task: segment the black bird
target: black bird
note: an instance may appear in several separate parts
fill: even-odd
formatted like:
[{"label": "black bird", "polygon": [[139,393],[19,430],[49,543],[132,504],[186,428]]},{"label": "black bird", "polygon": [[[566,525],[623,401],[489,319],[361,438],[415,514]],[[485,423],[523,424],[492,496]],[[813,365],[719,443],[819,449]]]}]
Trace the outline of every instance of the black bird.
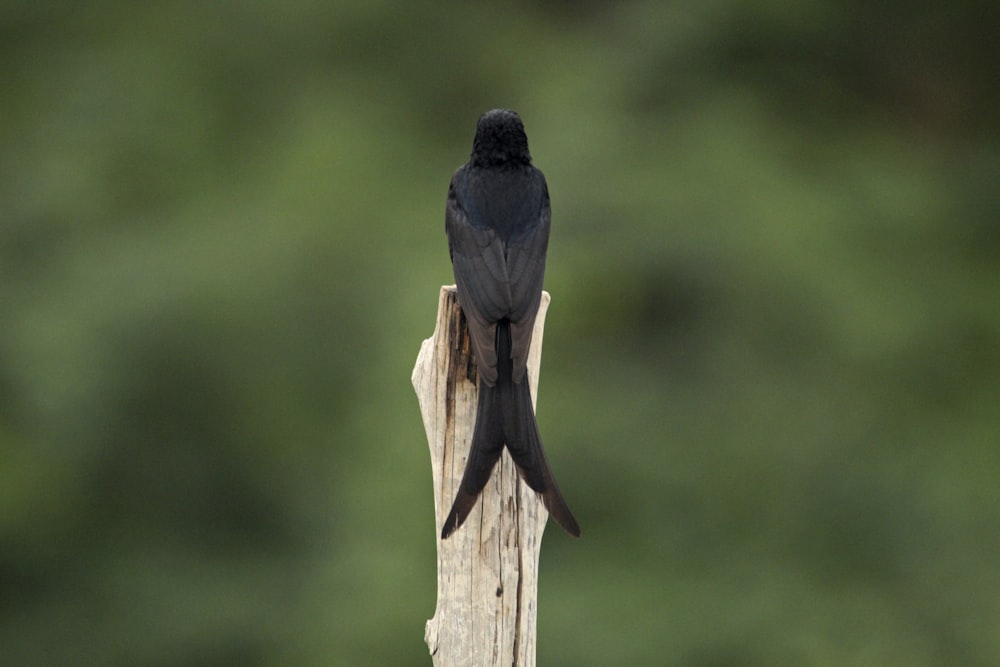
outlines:
[{"label": "black bird", "polygon": [[441,531],[442,540],[464,523],[506,445],[523,479],[542,499],[551,516],[571,535],[580,536],[580,529],[561,494],[547,463],[533,409],[526,367],[533,327],[540,304],[551,218],[550,203],[545,177],[532,165],[522,120],[513,110],[497,109],[480,115],[469,162],[458,169],[451,179],[446,208],[446,229],[456,282],[458,300],[467,321],[479,376],[478,408],[473,437],[464,475],[453,505]]}]

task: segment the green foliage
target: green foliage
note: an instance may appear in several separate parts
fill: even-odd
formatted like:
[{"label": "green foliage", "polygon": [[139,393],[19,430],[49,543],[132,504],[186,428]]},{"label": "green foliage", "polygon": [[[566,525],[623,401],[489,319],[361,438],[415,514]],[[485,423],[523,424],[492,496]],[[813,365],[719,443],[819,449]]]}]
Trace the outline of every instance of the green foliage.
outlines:
[{"label": "green foliage", "polygon": [[421,340],[431,334],[438,285],[451,282],[443,229],[444,196],[451,171],[466,160],[477,114],[496,105],[519,109],[537,162],[549,178],[554,217],[547,287],[554,296],[547,323],[538,415],[553,465],[585,532],[578,543],[552,531],[543,548],[539,624],[540,665],[990,665],[999,663],[1000,336],[1000,165],[995,2],[920,9],[903,3],[522,3],[514,10],[472,4],[280,3],[8,3],[0,9],[0,433],[0,663],[12,665],[429,665],[421,634],[435,602],[434,527],[427,451],[409,376]]}]

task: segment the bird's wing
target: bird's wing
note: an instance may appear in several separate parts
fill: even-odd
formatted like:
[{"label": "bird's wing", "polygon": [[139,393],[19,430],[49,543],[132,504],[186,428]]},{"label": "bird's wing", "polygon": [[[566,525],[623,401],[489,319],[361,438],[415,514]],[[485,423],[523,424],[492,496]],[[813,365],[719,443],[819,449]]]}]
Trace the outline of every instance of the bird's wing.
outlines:
[{"label": "bird's wing", "polygon": [[[506,264],[513,308],[510,313],[512,342],[513,380],[519,383],[524,377],[534,324],[540,303],[551,220],[551,213],[548,194],[546,188],[543,192],[541,207],[537,214],[537,223],[530,226],[521,234],[511,238],[508,243],[506,255]],[[544,190],[545,186],[543,178],[540,184]]]},{"label": "bird's wing", "polygon": [[502,242],[493,229],[472,226],[456,195],[453,178],[446,208],[446,228],[460,305],[467,321],[481,376],[489,386],[495,384],[497,376],[497,358],[495,344],[496,322],[509,315],[511,307],[511,293]]},{"label": "bird's wing", "polygon": [[511,321],[513,380],[518,383],[524,378],[534,323],[541,298],[551,218],[548,192],[544,177],[536,170],[531,184],[536,194],[525,199],[526,209],[510,211],[513,232],[505,245],[498,233],[487,225],[473,225],[462,203],[460,195],[464,173],[460,168],[453,177],[446,208],[446,228],[460,303],[466,317],[482,375],[491,387],[497,378],[496,323],[505,317]]}]

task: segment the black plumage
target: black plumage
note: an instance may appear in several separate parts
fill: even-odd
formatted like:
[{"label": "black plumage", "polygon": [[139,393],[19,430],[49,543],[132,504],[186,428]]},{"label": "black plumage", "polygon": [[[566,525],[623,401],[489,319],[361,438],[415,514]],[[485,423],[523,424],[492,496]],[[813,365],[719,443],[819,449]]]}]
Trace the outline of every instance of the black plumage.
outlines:
[{"label": "black plumage", "polygon": [[479,375],[479,394],[476,423],[467,464],[457,496],[441,531],[444,539],[464,523],[506,445],[525,483],[540,495],[551,516],[570,534],[579,537],[580,529],[561,494],[546,460],[532,405],[526,365],[534,323],[540,303],[551,219],[548,189],[542,172],[532,165],[522,121],[514,111],[499,109],[487,112],[479,118],[470,161],[455,172],[450,185],[446,209],[446,228],[460,305],[467,321]]}]

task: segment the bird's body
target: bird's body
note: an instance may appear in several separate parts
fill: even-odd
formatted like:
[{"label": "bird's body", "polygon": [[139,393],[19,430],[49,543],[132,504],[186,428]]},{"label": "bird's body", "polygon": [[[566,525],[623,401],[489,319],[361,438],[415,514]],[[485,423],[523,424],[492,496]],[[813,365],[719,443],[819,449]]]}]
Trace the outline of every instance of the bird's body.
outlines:
[{"label": "bird's body", "polygon": [[526,484],[540,494],[551,515],[569,533],[578,537],[580,530],[556,484],[547,463],[534,415],[526,369],[533,327],[540,303],[551,217],[547,186],[543,173],[532,165],[523,126],[517,114],[508,110],[492,110],[479,118],[471,159],[453,174],[446,209],[446,228],[460,305],[467,321],[479,375],[479,396],[476,423],[464,476],[451,511],[441,532],[444,539],[465,521],[506,445]]}]

